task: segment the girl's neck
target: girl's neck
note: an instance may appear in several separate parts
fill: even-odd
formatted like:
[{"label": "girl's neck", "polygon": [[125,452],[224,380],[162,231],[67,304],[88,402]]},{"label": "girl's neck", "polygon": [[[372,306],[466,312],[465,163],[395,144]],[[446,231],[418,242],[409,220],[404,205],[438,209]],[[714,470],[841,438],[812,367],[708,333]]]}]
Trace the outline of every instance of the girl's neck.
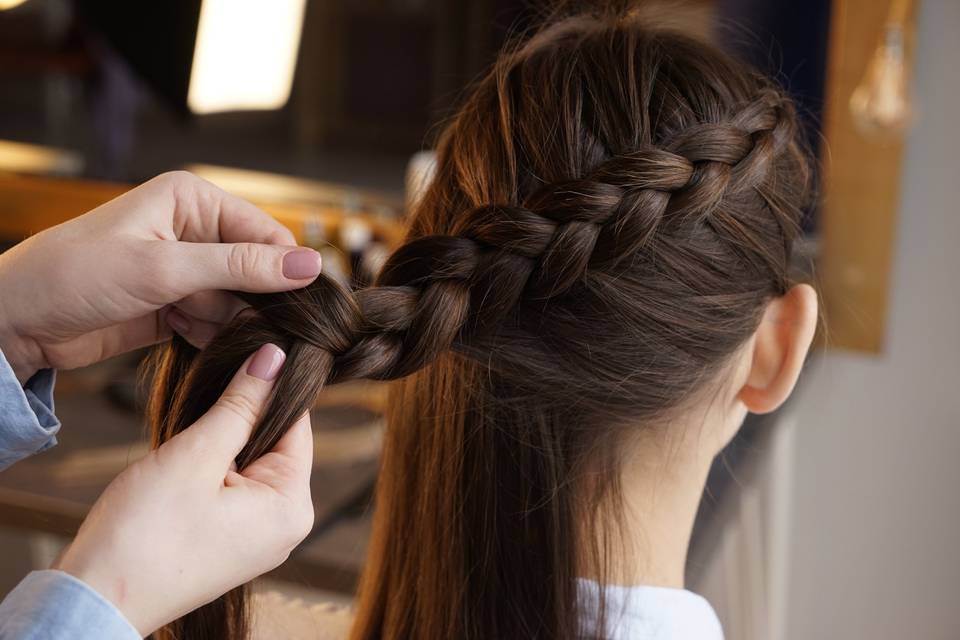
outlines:
[{"label": "girl's neck", "polygon": [[625,584],[641,584],[679,588],[683,588],[688,548],[696,514],[701,500],[712,459],[684,458],[678,453],[677,458],[658,460],[651,463],[629,464],[622,473],[625,535],[621,565]]},{"label": "girl's neck", "polygon": [[[615,527],[613,531],[597,531],[598,535],[613,541],[609,573],[605,578],[608,583],[623,585],[644,585],[683,588],[689,541],[709,470],[717,449],[696,438],[671,439],[650,437],[631,450],[637,452],[627,458],[621,470],[622,517],[609,519],[605,526]],[[598,579],[599,575],[588,572],[585,577]]]}]

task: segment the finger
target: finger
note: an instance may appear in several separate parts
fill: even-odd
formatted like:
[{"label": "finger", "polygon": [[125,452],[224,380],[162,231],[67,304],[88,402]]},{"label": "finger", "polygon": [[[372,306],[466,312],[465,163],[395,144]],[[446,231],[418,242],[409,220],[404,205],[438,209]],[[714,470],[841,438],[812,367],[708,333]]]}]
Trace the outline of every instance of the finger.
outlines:
[{"label": "finger", "polygon": [[174,306],[188,316],[201,320],[217,324],[227,324],[234,320],[243,310],[248,309],[249,305],[235,296],[225,291],[209,290],[193,294],[176,302]]},{"label": "finger", "polygon": [[176,172],[169,175],[175,195],[175,210],[173,218],[179,222],[178,238],[191,242],[223,242],[227,243],[248,242],[289,245],[297,245],[294,236],[288,229],[260,208],[245,200],[223,190],[206,180],[185,172]]},{"label": "finger", "polygon": [[150,314],[115,325],[86,333],[73,339],[58,343],[50,344],[46,348],[50,356],[64,368],[71,368],[90,364],[140,348],[150,346],[169,339],[172,334],[170,327],[163,321],[158,312]]},{"label": "finger", "polygon": [[258,207],[237,196],[221,190],[222,196],[219,212],[219,220],[220,242],[257,242],[295,246],[297,242],[292,232],[281,223]]},{"label": "finger", "polygon": [[172,334],[170,327],[161,321],[157,313],[152,313],[128,321],[87,334],[83,337],[89,344],[98,343],[98,361],[102,360],[140,348],[150,346],[169,339]]},{"label": "finger", "polygon": [[286,456],[300,468],[309,473],[313,466],[314,448],[310,414],[306,411],[277,443],[272,451],[280,455]]},{"label": "finger", "polygon": [[225,468],[236,457],[246,444],[261,413],[285,359],[285,354],[278,346],[269,343],[262,346],[241,367],[214,406],[195,423],[180,434],[188,438],[203,440],[202,450],[210,451],[221,459]]},{"label": "finger", "polygon": [[168,340],[172,335],[172,331],[169,326],[161,321],[159,314],[155,312],[122,323],[102,330],[108,337],[105,341],[102,359],[128,352],[140,348],[150,346]]},{"label": "finger", "polygon": [[281,438],[272,450],[248,465],[240,474],[245,477],[268,485],[281,492],[290,493],[284,489],[294,489],[305,479],[308,483],[313,465],[313,437],[309,413],[305,413]]},{"label": "finger", "polygon": [[257,486],[266,487],[289,500],[291,505],[301,505],[292,511],[285,509],[287,517],[297,514],[296,520],[290,522],[294,530],[300,530],[296,537],[296,542],[302,540],[312,528],[314,523],[314,513],[310,480],[312,469],[313,445],[309,413],[305,413],[284,435],[274,449],[247,466],[242,473],[228,473],[223,481],[226,488],[236,487],[251,488]]},{"label": "finger", "polygon": [[236,290],[258,293],[283,291],[304,287],[315,279],[321,270],[320,253],[307,248],[248,243],[218,244],[182,242],[155,241],[154,250],[160,253],[156,258],[158,264],[173,265],[163,288],[173,290],[166,293],[180,299],[205,290]]},{"label": "finger", "polygon": [[185,339],[193,346],[199,349],[204,349],[220,332],[224,325],[201,320],[184,313],[177,308],[173,308],[166,315],[166,321],[172,330]]}]

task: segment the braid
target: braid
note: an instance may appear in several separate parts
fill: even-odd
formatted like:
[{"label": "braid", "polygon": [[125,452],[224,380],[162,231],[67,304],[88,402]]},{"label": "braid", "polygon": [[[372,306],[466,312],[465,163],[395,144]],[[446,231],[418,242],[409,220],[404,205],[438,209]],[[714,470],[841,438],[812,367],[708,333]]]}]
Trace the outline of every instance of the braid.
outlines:
[{"label": "braid", "polygon": [[[566,293],[591,270],[609,271],[637,255],[662,227],[723,215],[721,203],[733,193],[757,189],[767,178],[768,157],[786,135],[777,130],[792,126],[771,104],[759,99],[726,123],[698,125],[682,132],[665,148],[646,147],[605,161],[585,177],[542,187],[521,206],[487,205],[474,208],[458,218],[450,235],[432,235],[413,240],[394,251],[374,286],[352,294],[333,280],[323,276],[303,290],[263,295],[240,294],[259,314],[238,321],[197,358],[193,375],[207,379],[224,353],[250,353],[257,347],[248,336],[269,336],[288,352],[288,362],[277,388],[306,384],[298,409],[305,412],[324,386],[353,379],[389,380],[404,377],[431,363],[438,355],[499,327],[522,300],[546,300]],[[298,414],[290,409],[289,399],[273,398],[250,446],[237,458],[240,467],[272,448]],[[729,215],[715,225],[722,228]]]}]

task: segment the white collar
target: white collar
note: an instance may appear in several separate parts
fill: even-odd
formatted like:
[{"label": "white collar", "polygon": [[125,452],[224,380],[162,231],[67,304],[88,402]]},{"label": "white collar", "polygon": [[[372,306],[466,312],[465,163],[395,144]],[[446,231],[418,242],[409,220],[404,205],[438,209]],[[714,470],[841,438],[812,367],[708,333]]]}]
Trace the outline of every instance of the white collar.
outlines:
[{"label": "white collar", "polygon": [[[609,640],[723,640],[722,627],[711,605],[703,597],[688,590],[672,588],[647,586],[621,586],[607,585],[604,590],[606,606],[606,630],[601,636]],[[581,625],[584,637],[596,637],[601,586],[590,579],[579,578],[577,582],[578,596],[581,607]]]}]

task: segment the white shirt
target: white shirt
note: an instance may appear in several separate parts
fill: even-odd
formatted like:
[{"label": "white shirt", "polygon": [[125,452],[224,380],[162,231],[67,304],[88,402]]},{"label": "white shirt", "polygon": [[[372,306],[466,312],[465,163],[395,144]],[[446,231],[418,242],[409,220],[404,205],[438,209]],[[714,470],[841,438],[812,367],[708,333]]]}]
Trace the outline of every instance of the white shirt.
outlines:
[{"label": "white shirt", "polygon": [[[605,590],[606,606],[606,628],[601,637],[612,640],[723,640],[722,627],[713,609],[706,599],[688,590],[653,586],[607,586]],[[581,623],[587,638],[597,637],[600,586],[592,580],[578,579],[578,592],[583,611]]]},{"label": "white shirt", "polygon": [[[687,590],[646,586],[611,586],[606,589],[606,631],[602,637],[613,640],[723,640],[722,628],[713,608],[703,597]],[[253,640],[284,638],[295,640],[341,640],[348,637],[353,613],[347,608],[329,604],[309,605],[300,600],[291,600],[271,591],[271,593],[254,595]],[[583,614],[582,626],[587,638],[596,637],[599,588],[596,582],[579,578],[578,588]]]}]

